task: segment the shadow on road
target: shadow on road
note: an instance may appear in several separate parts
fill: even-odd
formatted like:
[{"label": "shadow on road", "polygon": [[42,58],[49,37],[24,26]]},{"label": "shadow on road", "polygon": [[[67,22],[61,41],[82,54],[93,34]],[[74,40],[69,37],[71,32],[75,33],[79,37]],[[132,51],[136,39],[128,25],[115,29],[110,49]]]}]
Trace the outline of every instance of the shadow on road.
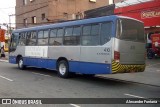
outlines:
[{"label": "shadow on road", "polygon": [[[71,78],[65,79],[62,78],[62,80],[67,81],[82,82],[86,83],[86,82],[90,84],[98,85],[99,87],[99,85],[102,86],[110,86],[114,87],[112,86],[116,87],[119,86],[123,87],[124,85],[124,87],[128,86],[132,86],[134,83],[129,82],[125,81],[117,80],[109,78],[102,78],[98,76],[90,76],[79,74],[74,74]],[[28,67],[24,70],[20,70],[16,67],[11,68],[14,69],[19,72],[19,71],[32,73],[33,72],[39,74],[48,75],[54,78],[59,78],[57,74],[57,71],[51,70],[40,68]],[[110,75],[112,75],[111,73]]]}]

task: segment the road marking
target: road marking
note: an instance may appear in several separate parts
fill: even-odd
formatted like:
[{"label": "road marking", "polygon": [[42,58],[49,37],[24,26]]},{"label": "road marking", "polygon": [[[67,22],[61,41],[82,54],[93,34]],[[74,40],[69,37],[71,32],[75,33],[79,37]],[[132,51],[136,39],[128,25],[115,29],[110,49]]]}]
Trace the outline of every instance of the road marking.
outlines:
[{"label": "road marking", "polygon": [[2,78],[12,82],[13,80],[10,79],[0,75],[0,78]]},{"label": "road marking", "polygon": [[133,97],[138,98],[145,98],[140,96],[129,94],[124,94],[124,95]]},{"label": "road marking", "polygon": [[74,104],[69,104],[72,106],[77,107],[81,107],[81,106]]},{"label": "road marking", "polygon": [[34,74],[43,76],[52,77],[49,75],[47,75],[39,73],[31,72]]}]

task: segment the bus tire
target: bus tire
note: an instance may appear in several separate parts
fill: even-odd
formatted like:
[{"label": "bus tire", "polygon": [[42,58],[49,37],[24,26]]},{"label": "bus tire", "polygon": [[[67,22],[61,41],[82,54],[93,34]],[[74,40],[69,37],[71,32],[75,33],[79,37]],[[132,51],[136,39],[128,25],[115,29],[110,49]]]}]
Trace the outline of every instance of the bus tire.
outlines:
[{"label": "bus tire", "polygon": [[60,60],[58,63],[57,69],[58,71],[58,75],[62,78],[68,78],[69,76],[69,67],[68,62],[64,60]]},{"label": "bus tire", "polygon": [[26,67],[23,63],[23,58],[21,56],[18,60],[18,67],[20,70],[24,70]]}]

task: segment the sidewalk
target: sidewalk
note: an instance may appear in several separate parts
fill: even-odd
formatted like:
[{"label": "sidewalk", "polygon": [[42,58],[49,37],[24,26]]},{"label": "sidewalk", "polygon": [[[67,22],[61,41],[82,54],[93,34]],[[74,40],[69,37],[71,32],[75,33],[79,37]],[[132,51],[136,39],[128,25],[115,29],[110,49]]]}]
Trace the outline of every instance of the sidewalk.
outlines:
[{"label": "sidewalk", "polygon": [[5,58],[1,58],[0,56],[0,62],[8,62],[8,58],[9,60],[8,56],[8,52],[5,52]]},{"label": "sidewalk", "polygon": [[0,58],[0,62],[9,62],[7,58]]},{"label": "sidewalk", "polygon": [[160,87],[160,59],[154,59],[148,60],[147,58],[146,65],[147,65],[145,70],[144,72],[134,73],[117,74],[105,75],[96,75],[102,77],[102,78],[115,79],[118,81],[118,80],[122,80],[130,82],[139,83],[145,84],[149,85],[156,86]]}]

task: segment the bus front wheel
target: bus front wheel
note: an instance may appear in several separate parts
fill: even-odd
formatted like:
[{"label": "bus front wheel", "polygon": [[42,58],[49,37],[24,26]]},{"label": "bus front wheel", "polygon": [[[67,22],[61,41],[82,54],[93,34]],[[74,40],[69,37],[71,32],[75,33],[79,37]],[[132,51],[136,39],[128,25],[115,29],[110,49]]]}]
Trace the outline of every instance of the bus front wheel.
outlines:
[{"label": "bus front wheel", "polygon": [[18,68],[22,70],[26,69],[25,68],[23,61],[23,58],[21,56],[18,60]]},{"label": "bus front wheel", "polygon": [[58,62],[57,71],[58,69],[58,75],[63,78],[68,78],[69,76],[69,66],[67,61],[63,60],[62,60]]}]

